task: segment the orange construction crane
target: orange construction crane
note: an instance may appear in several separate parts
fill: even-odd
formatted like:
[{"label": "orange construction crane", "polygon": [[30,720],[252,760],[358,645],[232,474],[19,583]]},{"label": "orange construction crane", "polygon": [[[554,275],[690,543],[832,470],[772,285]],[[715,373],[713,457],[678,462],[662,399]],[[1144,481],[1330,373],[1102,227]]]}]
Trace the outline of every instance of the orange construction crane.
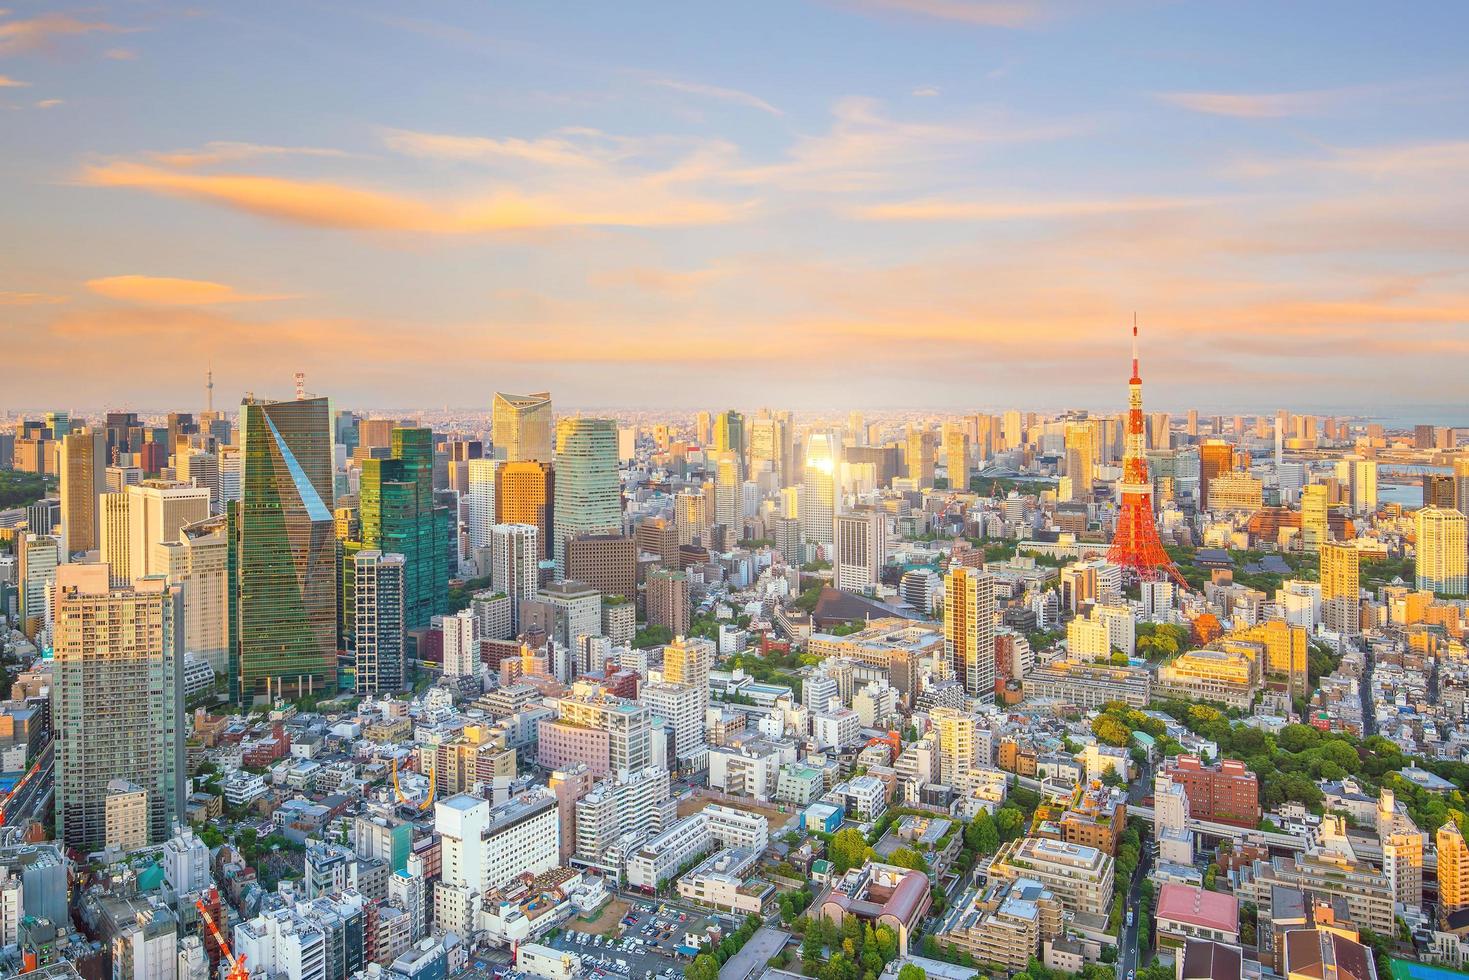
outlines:
[{"label": "orange construction crane", "polygon": [[202,900],[196,900],[195,904],[212,936],[218,945],[229,967],[224,980],[248,980],[249,973],[245,966],[245,957],[236,957],[219,929],[207,907]]},{"label": "orange construction crane", "polygon": [[11,800],[40,769],[41,764],[38,760],[22,777],[0,801],[0,826],[4,826],[6,822],[6,813]]},{"label": "orange construction crane", "polygon": [[437,766],[430,769],[428,790],[424,799],[420,802],[415,803],[404,794],[399,783],[397,758],[393,757],[391,771],[391,779],[394,792],[397,802],[413,805],[420,811],[428,809],[433,804],[435,792]]}]

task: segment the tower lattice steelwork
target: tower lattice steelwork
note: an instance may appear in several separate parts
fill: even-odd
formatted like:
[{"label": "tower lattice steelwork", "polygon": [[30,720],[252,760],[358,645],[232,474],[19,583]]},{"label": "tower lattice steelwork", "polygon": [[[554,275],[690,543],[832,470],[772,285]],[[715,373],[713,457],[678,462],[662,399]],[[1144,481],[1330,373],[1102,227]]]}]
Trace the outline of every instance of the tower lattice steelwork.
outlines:
[{"label": "tower lattice steelwork", "polygon": [[1133,331],[1132,374],[1129,384],[1129,402],[1120,511],[1112,543],[1108,553],[1108,560],[1141,580],[1153,580],[1170,577],[1185,589],[1187,584],[1163,547],[1156,528],[1152,504],[1153,489],[1148,473],[1145,451],[1145,424],[1142,406],[1142,386],[1137,349],[1137,325],[1134,317]]}]

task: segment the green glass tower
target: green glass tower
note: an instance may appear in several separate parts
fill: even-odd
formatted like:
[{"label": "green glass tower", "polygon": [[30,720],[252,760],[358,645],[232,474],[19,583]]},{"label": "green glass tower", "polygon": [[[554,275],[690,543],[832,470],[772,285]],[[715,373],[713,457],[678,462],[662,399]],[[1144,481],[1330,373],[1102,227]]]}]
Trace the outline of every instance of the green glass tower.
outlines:
[{"label": "green glass tower", "polygon": [[336,542],[331,508],[333,470],[331,412],[326,397],[282,402],[244,401],[241,406],[239,430],[242,449],[241,500],[229,506],[231,540],[230,568],[235,586],[231,599],[232,621],[231,696],[240,701],[329,693],[335,690],[337,618]]},{"label": "green glass tower", "polygon": [[394,428],[391,438],[391,459],[362,459],[359,496],[362,548],[404,555],[404,628],[411,630],[428,626],[432,615],[448,613],[449,550],[443,538],[452,526],[446,508],[435,508],[433,485],[433,432],[426,428]]}]

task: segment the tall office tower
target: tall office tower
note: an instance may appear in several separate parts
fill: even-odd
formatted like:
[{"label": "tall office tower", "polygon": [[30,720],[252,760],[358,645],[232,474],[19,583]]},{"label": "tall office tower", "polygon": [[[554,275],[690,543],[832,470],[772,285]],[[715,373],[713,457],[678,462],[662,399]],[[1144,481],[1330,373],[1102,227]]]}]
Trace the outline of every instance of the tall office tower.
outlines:
[{"label": "tall office tower", "polygon": [[1017,410],[1012,409],[1005,411],[1002,417],[1002,433],[1005,450],[1015,450],[1022,446],[1024,441],[1024,433],[1021,413]]},{"label": "tall office tower", "polygon": [[359,444],[359,420],[355,413],[349,410],[338,410],[333,416],[333,439],[335,444],[345,446],[349,458],[354,450]]},{"label": "tall office tower", "polygon": [[[698,705],[699,725],[702,729],[704,713],[709,708],[710,698],[709,680],[715,654],[714,642],[705,639],[676,635],[674,642],[665,646],[662,676],[663,683],[681,685],[691,688],[696,692],[694,698]],[[685,746],[679,745],[681,756]]]},{"label": "tall office tower", "polygon": [[1415,512],[1416,548],[1416,582],[1419,589],[1452,596],[1464,596],[1466,592],[1466,573],[1469,569],[1469,542],[1466,538],[1466,517],[1460,511],[1435,508],[1423,508]]},{"label": "tall office tower", "polygon": [[1423,477],[1423,492],[1422,507],[1439,507],[1449,509],[1458,509],[1456,479],[1451,475],[1442,475],[1428,474]]},{"label": "tall office tower", "polygon": [[615,420],[577,417],[559,420],[556,429],[555,523],[553,555],[559,577],[565,575],[565,540],[579,534],[617,534],[622,532],[621,490],[617,460],[617,429]]},{"label": "tall office tower", "polygon": [[938,738],[940,779],[945,785],[954,786],[977,766],[977,731],[979,718],[975,715],[953,707],[942,706],[932,709],[930,717]]},{"label": "tall office tower", "polygon": [[704,541],[707,530],[713,522],[708,499],[703,493],[695,491],[681,491],[675,496],[674,507],[674,521],[679,545],[692,545],[695,540]]},{"label": "tall office tower", "polygon": [[166,544],[178,541],[181,528],[210,517],[209,491],[173,481],[146,480],[140,484],[127,487],[124,491],[128,525],[128,551],[127,570],[132,579],[168,573]]},{"label": "tall office tower", "polygon": [[958,424],[945,422],[942,434],[942,447],[949,488],[955,490],[966,490],[968,486],[969,461],[968,436]]},{"label": "tall office tower", "polygon": [[1189,409],[1186,418],[1186,433],[1191,437],[1197,437],[1199,434],[1199,413],[1197,409]]},{"label": "tall office tower", "polygon": [[1127,419],[1122,481],[1119,486],[1121,503],[1111,546],[1108,552],[1108,561],[1143,581],[1169,576],[1186,588],[1186,583],[1163,548],[1154,521],[1152,484],[1149,478],[1144,440],[1144,416],[1142,406],[1142,387],[1137,350],[1137,325],[1133,324],[1132,376],[1129,381],[1129,411]]},{"label": "tall office tower", "polygon": [[1438,828],[1435,838],[1440,917],[1446,921],[1451,914],[1469,906],[1469,848],[1456,822],[1451,819]]},{"label": "tall office tower", "polygon": [[1090,421],[1072,421],[1066,423],[1063,432],[1067,476],[1070,482],[1072,500],[1090,499],[1093,488],[1093,466],[1096,456],[1096,447],[1094,441],[1094,428]]},{"label": "tall office tower", "polygon": [[491,530],[491,587],[497,591],[505,593],[511,602],[512,635],[519,635],[521,626],[521,603],[536,596],[538,589],[538,571],[542,553],[539,543],[539,529],[533,524],[496,524]]},{"label": "tall office tower", "polygon": [[846,435],[851,438],[851,444],[855,446],[863,446],[867,444],[868,438],[868,433],[863,414],[859,411],[850,411],[846,427]]},{"label": "tall office tower", "polygon": [[180,482],[209,490],[211,512],[220,513],[222,505],[221,483],[218,457],[215,453],[202,450],[186,449],[181,447],[176,457],[175,478]]},{"label": "tall office tower", "polygon": [[951,568],[947,576],[945,586],[944,646],[946,659],[962,680],[969,695],[982,701],[993,702],[995,690],[995,578],[980,571],[960,566]]},{"label": "tall office tower", "polygon": [[881,582],[881,572],[887,556],[887,523],[885,511],[872,507],[859,507],[850,513],[838,515],[835,519],[834,536],[835,540],[833,582],[837,589],[850,592],[865,592],[873,589]]},{"label": "tall office tower", "polygon": [[143,578],[127,589],[111,589],[106,565],[68,565],[57,572],[54,704],[57,741],[55,785],[57,833],[67,847],[86,853],[103,847],[106,836],[107,787],[110,780],[123,779],[144,789],[150,841],[161,844],[171,833],[175,820],[181,819],[187,769],[184,745],[183,611],[181,593],[159,577]]},{"label": "tall office tower", "polygon": [[602,535],[579,535],[567,540],[567,579],[590,586],[606,597],[620,597],[627,600],[637,600],[637,546],[633,538],[621,535],[606,534]]},{"label": "tall office tower", "polygon": [[1171,448],[1171,422],[1169,413],[1163,412],[1153,412],[1148,417],[1148,448],[1166,450]]},{"label": "tall office tower", "polygon": [[432,431],[425,428],[398,428],[392,432],[390,459],[362,459],[359,504],[363,547],[404,556],[405,597],[404,624],[410,630],[426,627],[433,616],[447,612],[449,564],[447,546],[452,537],[452,514],[436,505],[432,483],[434,460]]},{"label": "tall office tower", "polygon": [[1454,460],[1453,467],[1453,477],[1457,502],[1452,507],[1469,516],[1469,458],[1460,457]]},{"label": "tall office tower", "polygon": [[742,492],[739,459],[733,451],[724,450],[717,453],[715,461],[715,520],[733,533],[742,527],[741,512],[741,496]]},{"label": "tall office tower", "polygon": [[720,413],[715,417],[712,435],[713,449],[716,453],[729,452],[734,454],[739,465],[743,467],[746,447],[745,420],[743,414],[731,409]]},{"label": "tall office tower", "polygon": [[550,392],[542,392],[525,395],[510,394],[496,392],[492,406],[492,442],[496,458],[511,462],[526,460],[549,461],[553,456],[552,436],[555,422]]},{"label": "tall office tower", "polygon": [[63,552],[69,555],[101,549],[99,495],[106,490],[106,450],[104,433],[99,430],[81,429],[61,436],[59,476]]},{"label": "tall office tower", "polygon": [[238,502],[242,496],[242,477],[243,455],[237,446],[223,446],[217,451],[218,461],[221,512],[229,502]]},{"label": "tall office tower", "polygon": [[684,635],[689,627],[691,608],[690,582],[685,572],[660,569],[647,574],[645,606],[648,626],[664,626],[676,636]]},{"label": "tall office tower", "polygon": [[699,411],[695,417],[695,443],[701,447],[710,447],[712,442],[713,422],[711,413],[707,411]]},{"label": "tall office tower", "polygon": [[389,448],[391,441],[391,432],[401,424],[397,420],[391,419],[374,418],[358,420],[358,449]]},{"label": "tall office tower", "polygon": [[555,471],[551,460],[535,461],[527,460],[503,463],[496,472],[494,495],[494,524],[528,524],[537,528],[542,557],[553,558],[552,538],[555,527],[554,498],[555,494]]},{"label": "tall office tower", "polygon": [[365,548],[353,556],[353,597],[355,653],[355,692],[360,696],[403,690],[406,684],[405,621],[407,563],[404,556]]},{"label": "tall office tower", "polygon": [[19,594],[19,610],[24,633],[33,639],[52,625],[51,591],[54,585],[58,568],[63,562],[65,555],[56,536],[26,533],[20,537],[19,560],[20,573]]},{"label": "tall office tower", "polygon": [[1323,623],[1329,631],[1353,635],[1360,631],[1360,551],[1354,547],[1344,544],[1324,543],[1320,549],[1320,576]]},{"label": "tall office tower", "polygon": [[803,534],[807,540],[827,545],[832,544],[836,506],[835,451],[831,435],[824,433],[812,433],[807,440],[800,516]]},{"label": "tall office tower", "polygon": [[45,427],[51,434],[50,438],[54,440],[61,440],[72,431],[72,421],[69,411],[51,411],[46,413],[44,417]]},{"label": "tall office tower", "polygon": [[1352,512],[1359,514],[1369,514],[1375,511],[1377,506],[1377,461],[1354,456],[1340,459],[1336,464],[1336,476],[1343,489],[1343,497],[1349,502]]},{"label": "tall office tower", "polygon": [[1208,494],[1208,487],[1210,480],[1230,472],[1234,469],[1234,446],[1221,440],[1210,439],[1199,446],[1200,470],[1200,499],[1204,508],[1212,507]]},{"label": "tall office tower", "polygon": [[141,469],[134,467],[108,466],[105,470],[105,489],[101,492],[121,493],[128,485],[136,485],[142,482],[143,476]]},{"label": "tall office tower", "polygon": [[443,651],[442,672],[444,677],[465,677],[479,679],[484,672],[479,650],[477,621],[473,609],[465,609],[454,615],[443,617]]},{"label": "tall office tower", "polygon": [[934,434],[925,427],[907,432],[907,458],[906,473],[909,478],[917,480],[920,488],[932,487],[934,472]]},{"label": "tall office tower", "polygon": [[99,507],[101,523],[100,544],[100,556],[102,562],[109,565],[112,585],[123,586],[131,582],[130,565],[130,522],[129,499],[125,492],[110,492],[99,495]]},{"label": "tall office tower", "polygon": [[232,631],[231,698],[238,701],[331,692],[335,688],[337,583],[335,526],[331,508],[333,476],[330,407],[325,397],[278,402],[243,401],[238,429],[242,452],[242,500],[230,509],[235,594]]},{"label": "tall office tower", "polygon": [[497,522],[495,493],[497,470],[501,464],[493,459],[480,458],[468,460],[466,465],[467,479],[468,531],[470,548],[475,549],[488,547],[491,527]]},{"label": "tall office tower", "polygon": [[1328,488],[1322,484],[1311,484],[1302,488],[1300,494],[1302,543],[1306,550],[1317,551],[1331,539],[1328,512]]}]

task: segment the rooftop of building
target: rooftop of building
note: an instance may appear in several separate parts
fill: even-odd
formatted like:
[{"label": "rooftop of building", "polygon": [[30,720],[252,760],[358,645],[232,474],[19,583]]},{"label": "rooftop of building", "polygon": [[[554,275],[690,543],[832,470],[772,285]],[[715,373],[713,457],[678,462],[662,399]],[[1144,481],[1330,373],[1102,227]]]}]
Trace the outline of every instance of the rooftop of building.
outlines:
[{"label": "rooftop of building", "polygon": [[1239,928],[1239,901],[1235,896],[1219,892],[1207,891],[1199,887],[1175,882],[1166,882],[1159,893],[1156,917],[1199,927],[1233,933]]}]

